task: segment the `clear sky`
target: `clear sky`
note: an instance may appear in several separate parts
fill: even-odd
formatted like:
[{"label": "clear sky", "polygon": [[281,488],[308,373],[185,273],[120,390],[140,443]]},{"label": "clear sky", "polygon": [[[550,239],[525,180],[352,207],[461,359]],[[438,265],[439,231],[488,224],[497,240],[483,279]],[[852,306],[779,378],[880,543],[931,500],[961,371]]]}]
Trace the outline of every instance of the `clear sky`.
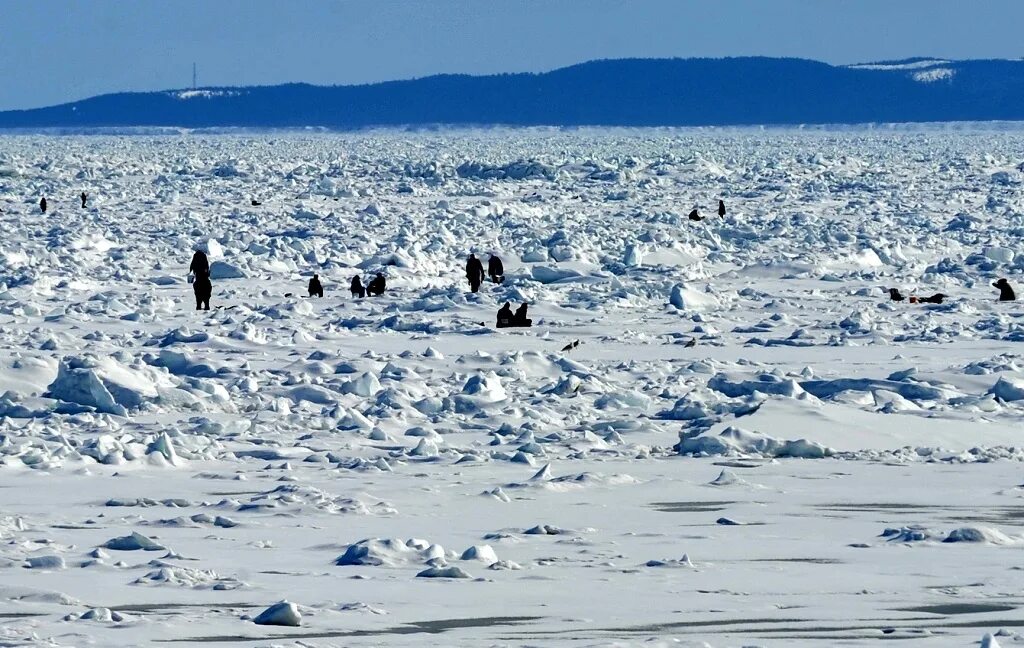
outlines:
[{"label": "clear sky", "polygon": [[921,56],[956,58],[1019,58],[1024,56],[1024,0],[0,0],[0,109],[43,106],[121,90],[156,90],[191,86],[192,61],[199,63],[199,85],[249,85],[301,81],[319,84],[345,84],[409,78],[451,72],[478,74],[547,70],[597,58],[767,55],[810,58],[839,64]]}]

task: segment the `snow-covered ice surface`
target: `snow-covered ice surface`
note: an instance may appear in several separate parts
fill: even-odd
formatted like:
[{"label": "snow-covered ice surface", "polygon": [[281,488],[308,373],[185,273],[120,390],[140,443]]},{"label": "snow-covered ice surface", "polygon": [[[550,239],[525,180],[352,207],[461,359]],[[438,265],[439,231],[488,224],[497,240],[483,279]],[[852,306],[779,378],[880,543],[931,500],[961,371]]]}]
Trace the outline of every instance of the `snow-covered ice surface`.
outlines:
[{"label": "snow-covered ice surface", "polygon": [[[1017,645],[1024,622],[1024,308],[996,301],[998,276],[1024,289],[1024,134],[1012,132],[498,131],[144,137],[2,137],[0,156],[0,644],[61,646],[211,645],[296,646],[857,646],[895,637],[919,646]],[[197,314],[185,271],[197,245],[215,262],[213,311]],[[509,279],[469,295],[462,275],[467,254],[502,256]],[[505,301],[530,301],[531,329],[493,329],[496,310]],[[346,290],[352,275],[386,274],[390,290],[382,298],[353,301]],[[888,302],[889,286],[914,295],[947,294],[942,306]],[[314,271],[326,287],[325,299],[301,298]],[[686,220],[695,205],[708,219]],[[730,212],[713,215],[720,196]]]}]

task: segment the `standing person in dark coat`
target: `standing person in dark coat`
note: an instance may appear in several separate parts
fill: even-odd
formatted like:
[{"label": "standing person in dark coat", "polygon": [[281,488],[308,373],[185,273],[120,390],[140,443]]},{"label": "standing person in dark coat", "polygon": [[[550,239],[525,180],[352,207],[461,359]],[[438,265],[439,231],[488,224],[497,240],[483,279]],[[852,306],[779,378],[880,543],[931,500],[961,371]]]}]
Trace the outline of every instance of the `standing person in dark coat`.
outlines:
[{"label": "standing person in dark coat", "polygon": [[82,209],[87,207],[87,200],[88,196],[87,196],[86,192],[82,191],[80,195]]},{"label": "standing person in dark coat", "polygon": [[315,296],[321,298],[324,296],[324,291],[322,285],[319,280],[318,274],[314,274],[308,284],[308,294],[310,298]]},{"label": "standing person in dark coat", "polygon": [[726,214],[726,210],[725,206],[724,201],[720,199],[719,202],[718,211],[718,215],[723,218]]},{"label": "standing person in dark coat", "polygon": [[189,267],[189,272],[194,274],[197,278],[201,275],[209,277],[210,271],[210,264],[207,255],[201,250],[196,250]]},{"label": "standing person in dark coat", "polygon": [[193,288],[196,299],[196,310],[210,310],[210,301],[212,294],[212,284],[208,273],[206,274],[196,274],[193,283]]},{"label": "standing person in dark coat", "polygon": [[366,291],[362,283],[359,275],[355,275],[351,281],[350,288],[353,297],[365,298],[366,294]]},{"label": "standing person in dark coat", "polygon": [[1015,301],[1016,299],[1015,293],[1005,278],[1001,278],[993,284],[993,286],[999,288],[1000,292],[999,301]]},{"label": "standing person in dark coat", "polygon": [[194,274],[193,287],[196,300],[196,310],[210,310],[210,301],[212,294],[212,284],[210,278],[210,268],[208,259],[205,253],[201,250],[197,250],[194,255],[188,271]]},{"label": "standing person in dark coat", "polygon": [[528,303],[522,303],[517,309],[513,317],[513,326],[522,327],[528,327],[532,326],[532,320],[527,317]]},{"label": "standing person in dark coat", "polygon": [[484,269],[481,261],[472,253],[467,261],[466,270],[466,275],[473,293],[477,292],[484,279]]},{"label": "standing person in dark coat", "polygon": [[45,197],[42,197],[39,203],[39,207],[40,207],[42,213],[45,214],[47,210],[47,202]]},{"label": "standing person in dark coat", "polygon": [[503,264],[500,258],[493,254],[491,254],[489,258],[487,272],[493,283],[498,284],[502,283],[504,279],[504,273]]},{"label": "standing person in dark coat", "polygon": [[382,273],[377,273],[374,279],[372,279],[365,289],[368,296],[378,296],[383,294],[386,289],[386,282]]}]

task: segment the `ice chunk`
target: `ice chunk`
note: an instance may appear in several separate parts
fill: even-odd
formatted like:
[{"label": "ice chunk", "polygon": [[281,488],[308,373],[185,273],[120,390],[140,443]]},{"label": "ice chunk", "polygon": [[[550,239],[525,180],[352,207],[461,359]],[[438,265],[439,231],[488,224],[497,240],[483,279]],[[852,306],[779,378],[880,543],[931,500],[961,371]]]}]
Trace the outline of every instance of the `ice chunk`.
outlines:
[{"label": "ice chunk", "polygon": [[267,608],[254,619],[254,623],[258,625],[266,625],[296,627],[300,626],[302,617],[296,605],[287,601],[281,601]]}]

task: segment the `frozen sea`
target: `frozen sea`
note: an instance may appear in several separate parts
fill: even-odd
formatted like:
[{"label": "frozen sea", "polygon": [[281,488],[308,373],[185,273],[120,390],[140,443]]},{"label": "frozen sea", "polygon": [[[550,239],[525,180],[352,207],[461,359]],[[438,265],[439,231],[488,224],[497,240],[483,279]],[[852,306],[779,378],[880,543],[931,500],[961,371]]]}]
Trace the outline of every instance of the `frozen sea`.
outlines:
[{"label": "frozen sea", "polygon": [[[481,130],[421,132],[0,136],[0,646],[178,646],[868,646],[889,638],[910,646],[1024,646],[1024,302],[998,302],[994,281],[1005,276],[1024,298],[1024,129],[796,130]],[[187,270],[195,248],[206,249],[214,265],[212,310],[196,312]],[[463,269],[469,253],[503,258],[507,280],[470,294]],[[533,328],[496,330],[495,313],[505,301],[529,303]],[[386,275],[388,293],[359,301],[349,295],[350,279]],[[946,295],[941,305],[889,301],[888,287],[910,296]],[[322,300],[304,297],[312,273],[326,286]]]}]

